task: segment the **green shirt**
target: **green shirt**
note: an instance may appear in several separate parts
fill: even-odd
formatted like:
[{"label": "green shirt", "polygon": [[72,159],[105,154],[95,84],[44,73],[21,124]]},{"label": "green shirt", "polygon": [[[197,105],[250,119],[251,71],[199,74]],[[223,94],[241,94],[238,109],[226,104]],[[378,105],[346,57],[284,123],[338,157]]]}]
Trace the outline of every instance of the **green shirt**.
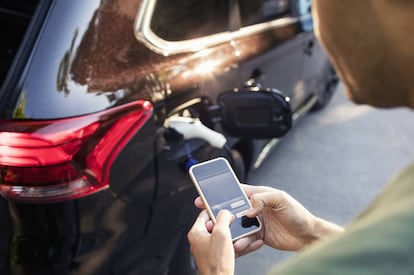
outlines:
[{"label": "green shirt", "polygon": [[349,275],[358,274],[362,275],[373,274],[395,275],[414,274],[414,163],[390,183],[387,187],[357,219],[349,225],[344,233],[325,241],[320,242],[310,246],[293,258],[279,265],[268,274],[274,275],[278,274],[289,275],[313,274],[317,275],[332,274],[344,274]]}]

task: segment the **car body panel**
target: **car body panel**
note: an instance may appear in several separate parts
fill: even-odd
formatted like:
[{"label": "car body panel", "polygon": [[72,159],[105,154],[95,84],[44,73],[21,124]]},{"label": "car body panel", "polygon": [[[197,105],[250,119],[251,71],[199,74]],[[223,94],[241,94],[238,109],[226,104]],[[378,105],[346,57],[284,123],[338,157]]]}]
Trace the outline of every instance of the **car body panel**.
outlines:
[{"label": "car body panel", "polygon": [[[21,79],[19,87],[22,91],[13,113],[15,117],[37,119],[58,118],[85,114],[101,110],[139,98],[151,100],[157,109],[156,103],[180,93],[180,90],[199,84],[205,76],[196,67],[207,58],[211,59],[220,54],[221,62],[217,69],[219,73],[230,68],[238,61],[234,57],[223,61],[223,57],[233,57],[225,52],[233,50],[228,42],[211,49],[210,56],[200,57],[196,52],[168,58],[153,52],[138,42],[131,33],[139,4],[137,0],[131,8],[128,1],[89,1],[87,6],[81,0],[69,2],[55,1],[52,6],[29,62]],[[67,18],[66,24],[61,24],[61,17]],[[66,106],[76,106],[75,110]],[[190,77],[193,83],[189,83]]]}]

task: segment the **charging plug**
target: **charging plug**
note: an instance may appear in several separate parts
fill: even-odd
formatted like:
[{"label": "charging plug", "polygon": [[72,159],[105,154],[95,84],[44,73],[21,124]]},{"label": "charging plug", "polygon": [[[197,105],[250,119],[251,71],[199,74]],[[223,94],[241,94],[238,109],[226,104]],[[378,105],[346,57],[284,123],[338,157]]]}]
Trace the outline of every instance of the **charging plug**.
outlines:
[{"label": "charging plug", "polygon": [[165,120],[164,126],[167,128],[171,128],[183,135],[184,139],[200,138],[204,140],[214,147],[219,148],[223,148],[227,141],[224,135],[207,127],[197,118],[185,117],[177,116],[173,116]]}]

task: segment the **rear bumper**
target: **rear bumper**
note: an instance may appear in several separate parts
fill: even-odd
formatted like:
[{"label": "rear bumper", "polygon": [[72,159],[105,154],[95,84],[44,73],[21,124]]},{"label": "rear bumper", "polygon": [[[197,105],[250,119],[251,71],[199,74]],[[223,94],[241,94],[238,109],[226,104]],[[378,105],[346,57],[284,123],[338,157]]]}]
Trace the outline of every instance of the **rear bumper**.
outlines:
[{"label": "rear bumper", "polygon": [[61,203],[36,205],[11,203],[2,198],[0,204],[2,217],[8,217],[0,222],[0,231],[5,233],[0,235],[0,250],[3,255],[9,255],[0,259],[0,268],[1,274],[161,274],[163,270],[167,270],[180,242],[195,218],[197,211],[193,206],[194,190],[190,188],[146,205],[127,203],[113,197],[110,191],[106,190],[84,198]]}]

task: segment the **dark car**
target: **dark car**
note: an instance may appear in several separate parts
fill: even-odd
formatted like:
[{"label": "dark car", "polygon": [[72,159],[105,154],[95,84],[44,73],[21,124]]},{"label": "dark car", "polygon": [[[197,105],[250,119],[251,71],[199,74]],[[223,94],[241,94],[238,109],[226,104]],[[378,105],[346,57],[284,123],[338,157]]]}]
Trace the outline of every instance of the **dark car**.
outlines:
[{"label": "dark car", "polygon": [[0,274],[197,274],[185,236],[198,211],[192,204],[196,194],[187,171],[192,164],[218,156],[226,157],[243,181],[261,163],[276,139],[282,137],[299,117],[311,110],[320,109],[329,101],[337,80],[325,53],[315,39],[310,11],[310,1],[268,0],[70,0],[0,0],[1,46],[0,80],[2,85],[0,99]]}]

